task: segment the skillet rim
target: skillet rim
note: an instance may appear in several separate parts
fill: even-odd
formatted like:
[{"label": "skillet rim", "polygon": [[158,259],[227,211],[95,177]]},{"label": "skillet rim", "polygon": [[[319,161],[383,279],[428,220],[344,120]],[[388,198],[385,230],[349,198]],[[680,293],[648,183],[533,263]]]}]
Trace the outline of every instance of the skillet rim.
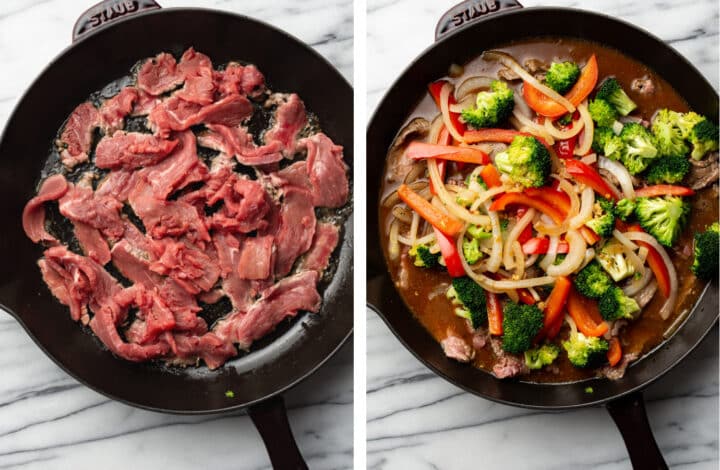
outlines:
[{"label": "skillet rim", "polygon": [[[719,99],[717,90],[697,68],[671,45],[647,30],[625,20],[595,11],[568,7],[536,6],[497,12],[454,30],[437,39],[411,60],[387,88],[374,110],[366,130],[366,138],[369,138],[375,127],[381,126],[377,122],[382,121],[381,110],[392,91],[410,79],[409,73],[416,64],[426,59],[428,54],[453,38],[470,30],[481,27],[484,23],[510,16],[522,16],[537,13],[556,13],[585,15],[616,23],[664,46],[665,50],[683,63],[684,70],[698,77],[714,92],[716,103]],[[528,409],[550,411],[561,411],[601,405],[642,390],[660,379],[692,353],[718,323],[720,318],[720,312],[716,313],[709,325],[691,341],[690,345],[672,360],[665,363],[663,369],[648,379],[614,394],[593,400],[556,405],[541,405],[504,399],[474,388],[469,385],[471,381],[468,374],[460,378],[455,378],[428,359],[422,356],[420,352],[410,346],[406,340],[393,325],[389,315],[385,314],[370,298],[372,290],[368,288],[366,306],[379,316],[392,333],[409,352],[426,367],[445,380],[467,392],[482,398],[506,405]],[[659,344],[644,354],[637,360],[631,366],[653,358],[657,351],[667,346],[682,333],[687,324],[701,306],[708,301],[708,295],[713,293],[717,296],[717,281],[711,281],[704,286],[688,316],[670,337],[662,340]],[[486,370],[467,366],[469,373],[484,373],[496,381],[527,386],[533,386],[540,391],[546,388],[569,386],[600,381],[609,382],[607,378],[591,378],[573,382],[555,383],[542,383],[499,379]],[[395,287],[387,267],[387,260],[383,251],[382,257],[384,270],[377,276],[371,276],[374,270],[368,269],[366,282],[380,280],[391,287],[396,292],[401,303],[401,308],[409,313],[425,334],[429,335],[426,329],[420,324]],[[617,47],[592,39],[583,39],[579,35],[547,33],[546,37],[566,37],[598,43],[616,50],[629,57],[634,57]],[[369,181],[369,175],[366,182],[370,189],[380,189],[379,181]],[[378,240],[380,232],[368,236],[368,240]],[[384,168],[387,152],[385,148],[385,156],[380,160]],[[406,122],[410,115],[406,112],[402,122]],[[645,61],[636,58],[637,61],[647,66]],[[375,216],[378,208],[374,207]],[[544,35],[526,36],[539,37]],[[377,230],[381,230],[380,223]]]}]

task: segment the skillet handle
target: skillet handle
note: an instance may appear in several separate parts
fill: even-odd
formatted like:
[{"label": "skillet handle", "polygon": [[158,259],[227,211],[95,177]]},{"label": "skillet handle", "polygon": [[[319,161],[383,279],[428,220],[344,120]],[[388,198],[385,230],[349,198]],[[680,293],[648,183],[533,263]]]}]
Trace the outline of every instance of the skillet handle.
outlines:
[{"label": "skillet handle", "polygon": [[287,412],[283,398],[279,395],[248,408],[248,413],[262,438],[269,455],[274,470],[307,470],[308,468],[297,446],[288,421]]},{"label": "skillet handle", "polygon": [[80,15],[73,28],[72,41],[75,42],[81,37],[92,33],[106,26],[117,19],[129,16],[145,10],[152,10],[161,8],[159,4],[153,0],[104,0],[88,9]]},{"label": "skillet handle", "polygon": [[447,11],[440,19],[436,27],[435,36],[436,41],[442,37],[454,31],[465,27],[487,16],[503,11],[518,9],[523,7],[518,0],[464,0]]},{"label": "skillet handle", "polygon": [[620,431],[629,454],[634,470],[667,470],[668,467],[654,438],[646,413],[642,392],[637,392],[607,403],[606,408]]}]

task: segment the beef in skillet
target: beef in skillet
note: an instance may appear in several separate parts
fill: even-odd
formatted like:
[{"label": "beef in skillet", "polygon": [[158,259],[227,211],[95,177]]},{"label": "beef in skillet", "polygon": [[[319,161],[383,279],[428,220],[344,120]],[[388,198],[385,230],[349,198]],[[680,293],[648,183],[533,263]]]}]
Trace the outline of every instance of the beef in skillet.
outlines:
[{"label": "beef in skillet", "polygon": [[[205,364],[214,369],[271,331],[286,318],[296,316],[299,311],[318,312],[321,300],[317,285],[339,240],[338,223],[316,215],[316,208],[339,208],[347,203],[349,187],[342,149],[311,125],[302,99],[297,94],[268,94],[263,76],[255,66],[233,63],[216,70],[208,57],[190,48],[178,60],[165,52],[140,64],[134,82],[97,106],[89,101],[75,108],[61,132],[57,144],[63,169],[43,181],[37,195],[26,204],[22,224],[30,240],[48,245],[38,264],[49,289],[58,300],[69,307],[72,319],[87,324],[114,354],[131,361],[160,360],[177,365]],[[200,302],[218,302],[227,296],[233,309],[220,319],[204,316]],[[254,115],[274,116],[259,137],[265,142],[259,146],[248,128]],[[45,204],[55,202],[64,221],[46,219]],[[128,116],[147,116],[145,125],[126,126]],[[57,224],[72,223],[72,236],[59,229]],[[281,166],[282,160],[296,162]]]}]

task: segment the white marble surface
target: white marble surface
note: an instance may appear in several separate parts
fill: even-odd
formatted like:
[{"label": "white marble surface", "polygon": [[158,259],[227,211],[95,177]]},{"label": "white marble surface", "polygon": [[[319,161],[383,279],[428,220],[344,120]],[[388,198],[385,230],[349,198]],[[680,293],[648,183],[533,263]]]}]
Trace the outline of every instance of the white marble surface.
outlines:
[{"label": "white marble surface", "polygon": [[[37,347],[10,316],[0,311],[0,468],[47,469],[155,469],[163,467],[177,469],[265,469],[271,466],[261,441],[248,417],[243,413],[198,417],[181,417],[143,411],[111,401],[79,384],[55,366]],[[69,43],[72,26],[78,14],[98,0],[3,0],[0,4],[0,129],[4,125],[20,95],[48,62]],[[348,344],[314,376],[286,394],[290,421],[299,445],[312,469],[352,468],[353,403],[352,344]],[[163,7],[200,6],[242,13],[273,23],[310,44],[337,66],[348,79],[352,80],[352,0],[313,0],[300,3],[289,0],[268,2],[263,0],[158,0]]]},{"label": "white marble surface", "polygon": [[[504,468],[513,469],[629,469],[630,465],[622,440],[606,411],[600,408],[564,413],[542,413],[505,406],[472,396],[436,376],[415,359],[393,336],[377,315],[367,310],[367,406],[368,468],[379,469],[411,468],[415,470],[428,469]],[[710,335],[688,360],[646,391],[648,414],[657,440],[672,469],[718,469],[718,331],[715,327]],[[554,1],[520,0],[526,6],[548,5],[571,6],[600,11],[623,18],[649,30],[669,42],[697,66],[717,88],[718,81],[718,0],[676,0],[632,2],[626,0]],[[457,0],[368,0],[368,70],[368,114],[372,113],[387,87],[412,60],[432,42],[436,20]]]}]

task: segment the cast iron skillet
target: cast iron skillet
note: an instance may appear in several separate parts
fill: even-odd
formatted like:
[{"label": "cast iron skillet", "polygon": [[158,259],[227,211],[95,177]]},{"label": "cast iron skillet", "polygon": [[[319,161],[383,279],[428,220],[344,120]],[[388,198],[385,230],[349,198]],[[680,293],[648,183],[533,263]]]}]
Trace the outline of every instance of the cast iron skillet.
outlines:
[{"label": "cast iron skillet", "polygon": [[[0,144],[0,219],[5,222],[0,238],[4,259],[0,266],[0,306],[12,314],[50,358],[79,381],[110,398],[145,409],[171,413],[196,414],[236,410],[246,407],[263,438],[275,468],[307,468],[292,438],[281,393],[303,380],[329,359],[351,334],[353,317],[347,306],[352,304],[352,215],[345,221],[342,233],[342,244],[334,258],[338,270],[324,291],[322,308],[319,314],[301,314],[293,323],[280,329],[272,341],[262,341],[255,352],[231,361],[218,370],[196,369],[178,370],[117,359],[94,338],[69,319],[67,308],[55,300],[42,280],[36,262],[43,250],[24,235],[20,222],[24,204],[34,195],[36,185],[57,131],[70,112],[92,92],[126,74],[137,61],[166,50],[178,54],[192,45],[219,65],[234,59],[255,63],[266,76],[274,91],[296,91],[322,124],[324,132],[345,148],[345,161],[352,164],[353,134],[352,114],[336,110],[352,108],[352,88],[338,72],[314,50],[284,32],[250,18],[223,12],[198,9],[159,10],[155,2],[114,0],[97,5],[84,14],[75,26],[74,43],[51,62],[26,92],[8,122]],[[228,389],[234,391],[234,398],[225,397]]]},{"label": "cast iron skillet", "polygon": [[[464,63],[484,50],[518,39],[558,35],[580,38],[611,46],[644,63],[662,75],[688,102],[692,108],[718,122],[718,97],[713,88],[691,64],[660,40],[630,24],[599,14],[564,8],[522,8],[516,1],[490,2],[469,1],[459,4],[443,16],[436,31],[436,42],[419,56],[392,85],[375,112],[367,131],[368,207],[377,209],[386,154],[396,134],[413,108],[425,93],[424,85],[445,74],[450,63]],[[718,290],[716,284],[707,287],[698,301],[689,319],[676,334],[643,359],[629,367],[623,379],[616,381],[602,379],[566,384],[540,384],[498,379],[488,373],[447,359],[438,344],[413,316],[395,289],[382,254],[377,213],[372,211],[367,228],[368,253],[368,302],[398,338],[415,356],[436,373],[456,385],[476,395],[510,405],[546,410],[558,410],[605,404],[622,433],[635,468],[667,468],[648,424],[640,391],[680,362],[704,337],[715,323],[718,315]],[[594,388],[593,395],[583,392],[589,384]],[[510,11],[494,14],[506,6]]]}]

